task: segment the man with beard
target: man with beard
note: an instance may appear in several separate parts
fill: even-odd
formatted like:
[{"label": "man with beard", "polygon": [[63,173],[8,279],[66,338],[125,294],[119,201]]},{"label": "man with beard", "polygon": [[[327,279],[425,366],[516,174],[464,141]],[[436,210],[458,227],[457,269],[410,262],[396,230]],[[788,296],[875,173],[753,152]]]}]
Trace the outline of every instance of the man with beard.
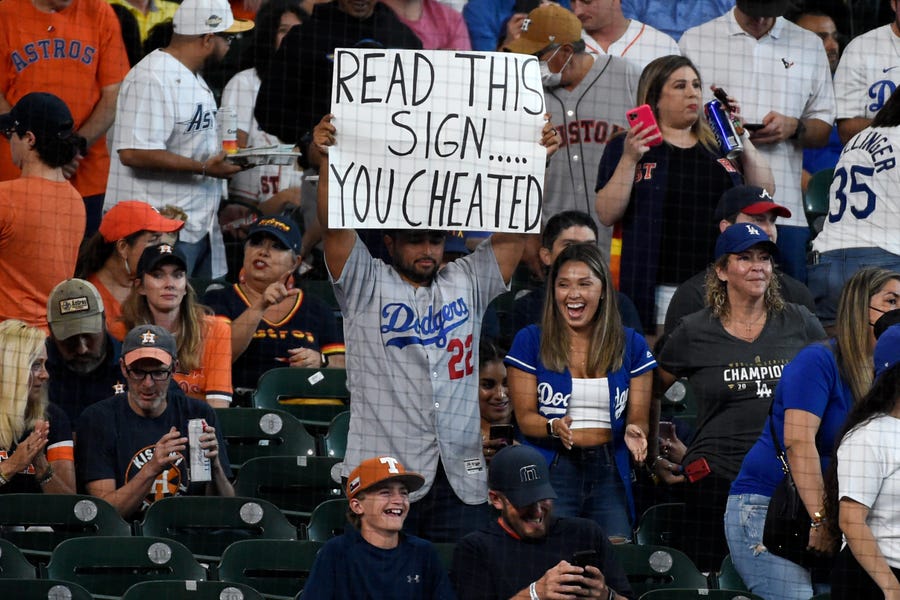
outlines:
[{"label": "man with beard", "polygon": [[[171,333],[158,325],[138,325],[125,336],[120,367],[129,384],[127,392],[120,392],[92,405],[85,410],[77,431],[76,464],[79,479],[88,494],[105,499],[127,520],[140,519],[151,503],[162,498],[184,495],[234,496],[231,469],[213,408],[204,402],[187,396],[179,388],[171,386],[173,375],[179,367],[176,357],[176,342]],[[199,440],[199,450],[209,461],[209,473],[197,473],[188,458],[198,447],[188,445],[188,423],[196,418],[204,421]]]},{"label": "man with beard", "polygon": [[108,210],[120,201],[141,198],[160,210],[168,204],[179,208],[188,215],[178,243],[186,259],[188,276],[208,278],[224,276],[227,270],[222,234],[218,224],[217,209],[225,190],[225,180],[242,169],[226,160],[219,143],[215,98],[201,74],[205,66],[222,61],[236,35],[254,27],[252,22],[234,19],[227,0],[184,0],[173,18],[174,33],[169,46],[150,53],[129,72],[121,87],[117,104],[115,137],[104,209]]},{"label": "man with beard", "polygon": [[47,357],[46,367],[50,375],[48,387],[49,400],[65,410],[74,430],[81,412],[89,405],[124,389],[124,379],[118,364],[122,345],[106,331],[103,302],[97,289],[88,281],[72,278],[59,283],[52,291],[48,300],[47,317],[51,334],[47,341]]},{"label": "man with beard", "polygon": [[[615,558],[613,548],[597,522],[580,518],[554,518],[553,501],[557,496],[550,483],[546,459],[536,449],[523,445],[505,447],[492,458],[489,476],[489,501],[500,513],[499,519],[480,530],[464,537],[457,545],[454,553],[451,577],[458,597],[470,600],[492,600],[548,598],[573,599],[587,597],[608,600],[619,598],[635,598],[624,571]],[[584,557],[584,567],[572,564],[576,552]]]},{"label": "man with beard", "polygon": [[[478,396],[478,348],[482,319],[491,300],[506,290],[521,257],[526,236],[518,233],[495,233],[469,255],[453,261],[440,270],[445,240],[444,231],[422,230],[389,230],[383,240],[393,262],[392,266],[372,256],[355,230],[331,228],[328,219],[328,146],[334,145],[338,133],[329,114],[315,127],[311,147],[321,175],[318,186],[318,218],[323,230],[325,261],[344,320],[348,387],[352,395],[350,427],[342,477],[371,455],[392,456],[424,476],[425,486],[409,495],[413,504],[403,530],[434,542],[454,542],[488,520],[486,477],[481,435]],[[544,126],[540,143],[552,154],[560,141],[549,122]]]}]

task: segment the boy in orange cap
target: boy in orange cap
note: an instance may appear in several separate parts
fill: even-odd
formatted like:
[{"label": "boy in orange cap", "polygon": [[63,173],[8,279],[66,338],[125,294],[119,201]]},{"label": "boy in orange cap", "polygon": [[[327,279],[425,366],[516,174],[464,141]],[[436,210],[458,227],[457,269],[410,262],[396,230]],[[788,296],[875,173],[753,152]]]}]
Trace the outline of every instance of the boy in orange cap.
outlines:
[{"label": "boy in orange cap", "polygon": [[401,532],[409,507],[409,493],[421,488],[426,480],[419,474],[407,471],[395,457],[381,456],[365,460],[350,473],[346,491],[349,502],[348,519],[350,523],[343,534],[327,542],[318,555],[304,589],[304,596],[317,599],[356,598],[414,600],[455,598],[447,574],[430,542]]}]

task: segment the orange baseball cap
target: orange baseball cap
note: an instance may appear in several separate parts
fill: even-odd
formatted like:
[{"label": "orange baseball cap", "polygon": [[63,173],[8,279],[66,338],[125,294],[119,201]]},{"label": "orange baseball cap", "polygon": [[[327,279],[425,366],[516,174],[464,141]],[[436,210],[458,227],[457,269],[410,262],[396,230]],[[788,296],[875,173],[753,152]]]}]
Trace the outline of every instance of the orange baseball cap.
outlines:
[{"label": "orange baseball cap", "polygon": [[134,200],[128,200],[117,203],[104,215],[100,225],[99,231],[106,242],[115,242],[140,231],[147,231],[169,233],[180,230],[184,225],[184,221],[176,219],[170,219],[161,215],[157,209],[145,202]]},{"label": "orange baseball cap", "polygon": [[352,471],[348,479],[346,492],[348,499],[352,499],[358,494],[378,484],[390,481],[398,481],[405,484],[409,492],[413,492],[421,488],[425,482],[424,477],[417,473],[407,471],[403,465],[396,458],[388,456],[381,456],[368,459],[364,461]]}]

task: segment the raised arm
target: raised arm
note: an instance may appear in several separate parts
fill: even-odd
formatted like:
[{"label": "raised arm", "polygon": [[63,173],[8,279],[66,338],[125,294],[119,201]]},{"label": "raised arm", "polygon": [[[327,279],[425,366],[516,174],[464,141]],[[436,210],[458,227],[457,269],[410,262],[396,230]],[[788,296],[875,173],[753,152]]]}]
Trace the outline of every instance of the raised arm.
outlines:
[{"label": "raised arm", "polygon": [[319,165],[319,179],[317,189],[317,217],[321,230],[324,248],[325,263],[333,279],[339,279],[348,258],[356,242],[356,232],[351,229],[332,229],[328,221],[328,184],[330,167],[328,157],[328,148],[335,144],[337,135],[333,122],[334,116],[328,113],[316,126],[313,131],[313,140],[309,147],[310,157],[310,163]]},{"label": "raised arm", "polygon": [[595,209],[601,222],[607,226],[612,226],[622,218],[626,210],[630,200],[633,187],[636,167],[643,156],[649,149],[647,142],[657,134],[653,133],[654,128],[638,125],[628,131],[625,137],[622,155],[612,175],[606,185],[598,191],[595,200]]}]

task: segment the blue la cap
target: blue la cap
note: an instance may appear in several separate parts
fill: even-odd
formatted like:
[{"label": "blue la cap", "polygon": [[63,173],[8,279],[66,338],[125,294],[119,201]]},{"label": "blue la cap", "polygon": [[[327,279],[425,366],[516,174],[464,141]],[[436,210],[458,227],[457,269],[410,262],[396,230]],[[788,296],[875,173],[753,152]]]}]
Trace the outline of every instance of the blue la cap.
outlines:
[{"label": "blue la cap", "polygon": [[715,246],[715,260],[726,254],[736,254],[747,250],[757,245],[763,245],[768,252],[773,256],[778,254],[777,247],[763,230],[751,223],[738,223],[730,226],[718,236]]},{"label": "blue la cap", "polygon": [[884,331],[878,339],[874,352],[875,377],[879,377],[885,371],[900,362],[900,325],[893,325]]}]

